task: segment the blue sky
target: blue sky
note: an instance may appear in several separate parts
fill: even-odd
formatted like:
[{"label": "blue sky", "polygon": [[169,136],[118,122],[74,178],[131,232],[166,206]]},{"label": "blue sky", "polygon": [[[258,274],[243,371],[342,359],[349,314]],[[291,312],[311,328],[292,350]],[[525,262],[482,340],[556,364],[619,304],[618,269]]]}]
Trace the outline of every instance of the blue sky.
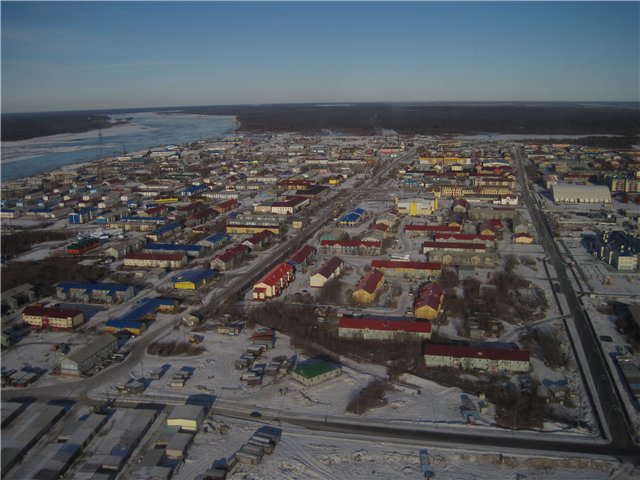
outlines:
[{"label": "blue sky", "polygon": [[256,103],[395,101],[640,101],[640,2],[409,2],[403,3],[387,2],[191,2],[1,2],[2,112]]}]

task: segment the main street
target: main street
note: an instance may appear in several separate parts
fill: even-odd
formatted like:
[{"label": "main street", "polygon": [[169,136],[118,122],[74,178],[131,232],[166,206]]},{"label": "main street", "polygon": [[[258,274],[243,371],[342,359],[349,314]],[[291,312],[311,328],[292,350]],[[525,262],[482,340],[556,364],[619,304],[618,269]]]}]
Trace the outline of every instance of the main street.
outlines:
[{"label": "main street", "polygon": [[[558,281],[569,305],[579,337],[579,342],[588,360],[588,367],[596,392],[591,391],[591,395],[595,395],[606,412],[605,418],[599,417],[599,425],[605,425],[609,433],[610,446],[622,450],[636,450],[640,456],[640,450],[634,442],[637,438],[621,398],[597,336],[570,281],[566,271],[566,265],[551,232],[540,206],[532,197],[525,172],[523,147],[518,147],[515,151],[519,182],[521,186],[522,196],[534,222],[540,239],[549,258],[549,263],[553,265],[556,271]],[[593,405],[594,415],[599,416],[598,409]],[[580,357],[575,360],[580,362]],[[589,389],[588,384],[584,387]]]}]

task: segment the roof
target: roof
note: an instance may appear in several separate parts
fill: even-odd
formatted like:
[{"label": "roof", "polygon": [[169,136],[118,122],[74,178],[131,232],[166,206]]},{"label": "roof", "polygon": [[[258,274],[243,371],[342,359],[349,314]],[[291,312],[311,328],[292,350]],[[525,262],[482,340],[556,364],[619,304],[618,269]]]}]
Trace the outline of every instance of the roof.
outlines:
[{"label": "roof", "polygon": [[442,267],[442,264],[437,262],[426,262],[404,261],[373,259],[371,262],[371,266],[374,268],[391,268],[408,269],[440,271]]},{"label": "roof", "polygon": [[187,282],[198,283],[202,281],[207,280],[214,277],[218,273],[214,270],[208,269],[198,269],[194,270],[186,271],[174,276],[172,280],[174,283],[179,282]]},{"label": "roof", "polygon": [[328,278],[340,267],[344,264],[343,260],[337,257],[333,257],[325,263],[315,274],[319,274],[326,278]]},{"label": "roof", "polygon": [[525,350],[496,348],[485,346],[462,346],[445,344],[425,343],[423,350],[424,355],[443,356],[458,358],[485,358],[494,360],[530,361],[530,352]]},{"label": "roof", "polygon": [[476,240],[489,241],[495,241],[495,235],[483,235],[473,234],[451,233],[437,233],[433,236],[435,240],[446,239],[450,239],[464,241],[472,241]]},{"label": "roof", "polygon": [[275,235],[271,231],[265,229],[255,234],[251,237],[244,241],[255,245],[261,242],[267,238]]},{"label": "roof", "polygon": [[338,322],[340,328],[361,329],[378,330],[382,331],[401,332],[401,331],[415,333],[429,333],[433,330],[431,322],[423,322],[404,320],[361,317],[357,318],[347,317],[339,317]]},{"label": "roof", "polygon": [[183,419],[197,421],[204,413],[204,409],[202,406],[194,405],[176,405],[170,415],[169,414],[168,420]]},{"label": "roof", "polygon": [[95,355],[95,353],[112,344],[117,343],[117,338],[109,333],[105,333],[86,346],[81,348],[70,354],[67,358],[69,360],[78,363],[84,363],[88,359]]},{"label": "roof", "polygon": [[410,225],[405,225],[404,230],[407,231],[421,231],[444,232],[460,232],[461,227],[457,226],[439,225],[424,225],[408,224]]},{"label": "roof", "polygon": [[476,250],[486,250],[485,244],[465,242],[447,242],[441,241],[437,242],[433,241],[428,241],[423,243],[423,248],[436,249],[453,249]]},{"label": "roof", "polygon": [[313,247],[305,244],[302,248],[291,257],[290,261],[299,264],[303,263],[304,261],[315,253],[316,249]]},{"label": "roof", "polygon": [[604,185],[583,185],[564,183],[558,183],[552,186],[554,198],[557,196],[595,196],[601,198],[610,199],[611,193],[608,187]]},{"label": "roof", "polygon": [[154,253],[130,253],[124,257],[125,260],[129,259],[138,260],[157,260],[178,261],[185,257],[183,254]]},{"label": "roof", "polygon": [[106,283],[92,283],[70,282],[59,282],[56,286],[56,288],[60,288],[66,291],[73,289],[82,289],[86,291],[101,290],[106,290],[110,292],[114,292],[119,291],[123,292],[133,287],[129,285]]},{"label": "roof", "polygon": [[312,378],[317,376],[334,370],[338,368],[338,367],[330,363],[324,361],[320,359],[312,359],[304,362],[300,364],[295,368],[293,372],[306,378]]},{"label": "roof", "polygon": [[144,249],[147,250],[175,251],[201,251],[203,248],[203,246],[197,245],[186,245],[176,244],[154,243],[149,244],[145,245]]},{"label": "roof", "polygon": [[248,250],[247,246],[242,244],[238,244],[225,250],[223,253],[214,257],[214,260],[217,259],[225,263],[231,260],[244,253]]},{"label": "roof", "polygon": [[339,219],[339,223],[350,223],[359,221],[361,215],[354,212],[352,212],[343,216]]},{"label": "roof", "polygon": [[171,306],[176,304],[176,301],[172,299],[158,298],[145,298],[140,303],[130,310],[114,320],[114,321],[127,323],[128,322],[136,322],[146,315],[156,311],[160,306],[167,305]]},{"label": "roof", "polygon": [[229,238],[229,235],[223,232],[220,232],[206,238],[205,240],[212,243],[217,243],[225,241]]},{"label": "roof", "polygon": [[32,306],[27,306],[23,311],[24,315],[45,317],[52,318],[64,318],[75,317],[84,313],[80,310],[56,308],[52,307]]},{"label": "roof", "polygon": [[348,247],[359,247],[359,246],[372,248],[375,247],[381,247],[382,243],[381,241],[370,241],[348,240],[322,240],[321,243],[322,246],[332,246],[336,245]]},{"label": "roof", "polygon": [[111,319],[105,323],[105,327],[110,327],[118,329],[134,329],[139,330],[144,328],[144,323],[138,320],[125,320]]},{"label": "roof", "polygon": [[155,230],[152,234],[162,234],[173,230],[177,228],[181,228],[181,226],[178,222],[174,222],[160,227]]},{"label": "roof", "polygon": [[271,286],[276,284],[280,280],[288,273],[293,273],[293,268],[290,264],[286,263],[281,263],[277,265],[260,280],[257,284],[261,284],[263,283]]},{"label": "roof", "polygon": [[366,273],[360,280],[356,286],[356,290],[363,290],[368,293],[373,294],[384,277],[384,275],[381,271],[376,269],[372,269],[372,270]]},{"label": "roof", "polygon": [[442,286],[435,282],[430,282],[419,288],[415,309],[425,306],[428,306],[437,311],[440,307],[442,296],[444,291]]}]

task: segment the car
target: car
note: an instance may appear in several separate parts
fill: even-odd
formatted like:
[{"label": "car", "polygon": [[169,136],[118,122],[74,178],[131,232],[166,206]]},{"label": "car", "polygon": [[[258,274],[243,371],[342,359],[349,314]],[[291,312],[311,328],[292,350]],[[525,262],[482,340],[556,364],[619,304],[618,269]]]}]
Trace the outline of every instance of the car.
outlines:
[{"label": "car", "polygon": [[251,417],[253,417],[257,418],[262,416],[262,414],[260,412],[256,411],[252,411],[250,414]]}]

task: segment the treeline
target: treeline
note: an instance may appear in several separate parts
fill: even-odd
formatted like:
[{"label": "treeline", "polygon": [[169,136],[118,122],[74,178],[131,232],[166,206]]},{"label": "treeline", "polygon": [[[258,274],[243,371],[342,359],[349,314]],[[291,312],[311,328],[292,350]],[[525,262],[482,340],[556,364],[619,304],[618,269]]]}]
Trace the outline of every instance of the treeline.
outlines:
[{"label": "treeline", "polygon": [[364,135],[378,134],[384,129],[391,129],[400,134],[477,134],[486,133],[525,134],[592,135],[604,134],[619,135],[623,137],[592,137],[580,140],[572,139],[571,143],[593,142],[614,147],[628,146],[635,141],[640,130],[640,116],[637,109],[605,106],[565,104],[547,105],[405,105],[383,104],[355,104],[347,106],[281,105],[230,107],[198,107],[183,109],[192,113],[211,114],[235,114],[240,122],[240,131],[255,132],[275,132],[294,131],[302,133],[315,133],[327,130]]},{"label": "treeline", "polygon": [[1,141],[16,141],[50,135],[66,133],[77,133],[111,127],[112,125],[109,121],[109,116],[104,114],[93,114],[85,112],[48,112],[44,113],[2,114]]},{"label": "treeline", "polygon": [[35,245],[45,242],[68,239],[73,236],[73,232],[66,231],[46,230],[31,230],[27,231],[21,231],[6,235],[1,236],[0,251],[3,258],[12,258],[28,251]]},{"label": "treeline", "polygon": [[1,287],[2,292],[25,283],[34,285],[37,295],[41,297],[55,293],[54,285],[60,281],[94,282],[103,277],[106,271],[102,267],[82,265],[78,264],[79,258],[61,257],[53,257],[37,261],[27,262],[16,262],[2,266]]}]

